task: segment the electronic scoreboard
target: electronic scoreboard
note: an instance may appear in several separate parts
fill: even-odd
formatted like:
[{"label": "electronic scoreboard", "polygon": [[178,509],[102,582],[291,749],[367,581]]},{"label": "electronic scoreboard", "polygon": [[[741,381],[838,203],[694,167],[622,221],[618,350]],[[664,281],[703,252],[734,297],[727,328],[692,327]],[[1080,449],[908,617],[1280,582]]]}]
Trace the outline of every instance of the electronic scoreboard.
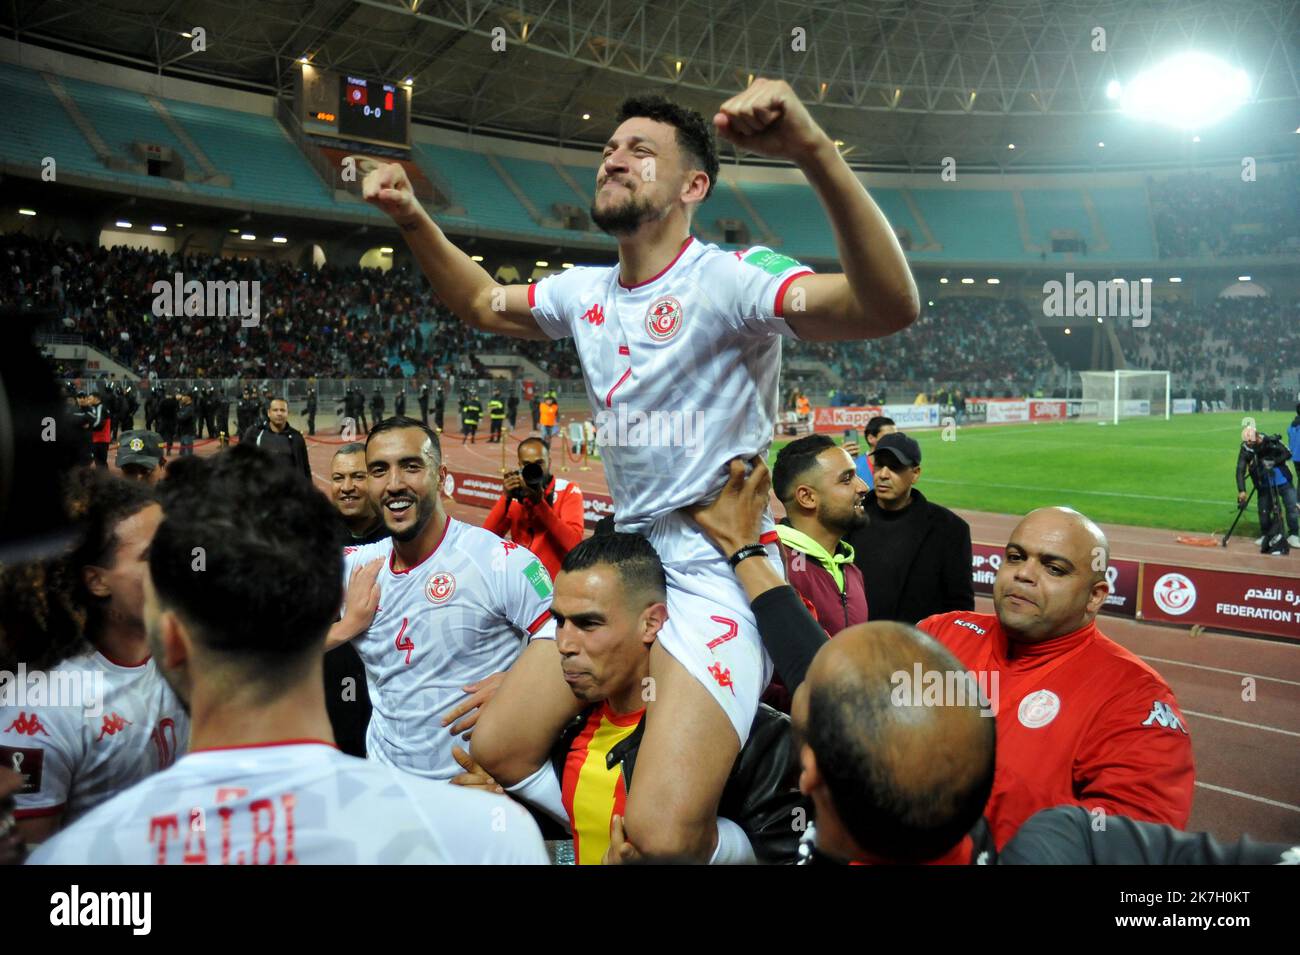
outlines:
[{"label": "electronic scoreboard", "polygon": [[320,70],[308,64],[301,64],[295,82],[295,111],[305,131],[314,134],[399,147],[410,147],[409,87],[399,83],[351,74]]}]

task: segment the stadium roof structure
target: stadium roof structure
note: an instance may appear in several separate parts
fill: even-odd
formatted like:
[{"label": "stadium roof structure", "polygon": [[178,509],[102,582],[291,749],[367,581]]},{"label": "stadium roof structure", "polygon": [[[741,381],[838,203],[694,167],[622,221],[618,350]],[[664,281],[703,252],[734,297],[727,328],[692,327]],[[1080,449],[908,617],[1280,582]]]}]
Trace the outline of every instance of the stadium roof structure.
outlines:
[{"label": "stadium roof structure", "polygon": [[[1300,5],[1291,0],[648,0],[322,0],[12,0],[0,9],[0,31],[16,40],[73,51],[170,75],[284,94],[291,88],[295,60],[306,55],[318,67],[395,80],[413,79],[413,117],[418,121],[571,145],[602,143],[617,104],[629,93],[657,90],[710,114],[755,75],[788,79],[853,163],[866,167],[924,171],[953,156],[959,168],[1012,171],[1126,168],[1296,157],[1300,108]],[[1160,129],[1124,116],[1105,90],[1171,54],[1191,49],[1216,54],[1250,75],[1249,102],[1233,116],[1193,138],[1185,131]],[[206,50],[193,52],[192,28],[204,29]]]}]

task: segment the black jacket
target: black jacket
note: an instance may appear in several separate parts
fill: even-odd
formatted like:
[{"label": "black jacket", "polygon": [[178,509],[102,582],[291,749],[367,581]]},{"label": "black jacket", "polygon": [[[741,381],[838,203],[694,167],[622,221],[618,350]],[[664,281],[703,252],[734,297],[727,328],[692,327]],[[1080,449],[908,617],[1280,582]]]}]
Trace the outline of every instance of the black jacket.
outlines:
[{"label": "black jacket", "polygon": [[[290,447],[292,465],[294,469],[300,471],[310,484],[312,478],[305,440],[302,434],[291,425],[286,423],[284,434],[288,436]],[[240,437],[240,443],[258,446],[259,438],[272,430],[269,424],[257,423],[247,429]]]},{"label": "black jacket", "polygon": [[182,436],[194,437],[196,433],[195,422],[197,407],[192,401],[190,404],[178,405],[177,416],[177,433]]},{"label": "black jacket", "polygon": [[[1236,482],[1238,492],[1245,492],[1245,479],[1248,475],[1258,488],[1256,469],[1258,447],[1247,446],[1243,441],[1239,447],[1239,453],[1236,465]],[[1276,467],[1283,475],[1288,483],[1292,480],[1290,469],[1285,462],[1290,460],[1290,451],[1283,445],[1282,449],[1283,455],[1280,462]],[[1268,481],[1273,481],[1272,468],[1268,474]]]},{"label": "black jacket", "polygon": [[[798,790],[798,761],[790,731],[789,717],[760,703],[747,743],[740,752],[725,786],[717,814],[739,825],[749,838],[758,862],[768,864],[794,864],[797,859],[799,839],[802,827],[796,825],[799,819],[809,817],[810,809]],[[621,762],[625,789],[630,793],[636,758],[646,723],[642,721],[631,734],[611,749],[608,763]],[[567,726],[552,753],[552,765],[562,785],[565,760],[572,746],[595,707],[589,707]]]},{"label": "black jacket", "polygon": [[929,501],[915,488],[911,489],[913,500],[903,513],[907,516],[899,521],[887,520],[877,502],[874,491],[867,495],[866,508],[869,524],[848,537],[855,551],[855,563],[863,573],[870,620],[893,620],[912,624],[931,615],[956,610],[974,610],[974,594],[971,569],[972,553],[969,524],[953,512]]}]

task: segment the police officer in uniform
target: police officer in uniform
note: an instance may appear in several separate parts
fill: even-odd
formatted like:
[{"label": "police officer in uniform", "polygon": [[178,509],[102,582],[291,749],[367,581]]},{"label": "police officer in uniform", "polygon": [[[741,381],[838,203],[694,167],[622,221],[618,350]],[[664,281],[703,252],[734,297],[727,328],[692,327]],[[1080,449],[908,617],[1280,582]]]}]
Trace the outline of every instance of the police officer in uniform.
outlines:
[{"label": "police officer in uniform", "polygon": [[384,418],[385,401],[380,389],[380,386],[376,385],[373,392],[370,402],[373,423],[377,425]]},{"label": "police officer in uniform", "polygon": [[434,404],[435,424],[436,431],[440,434],[444,431],[445,406],[446,402],[444,388],[440,384],[436,391]]},{"label": "police officer in uniform", "polygon": [[315,421],[317,409],[317,397],[314,388],[309,388],[303,413],[306,417],[308,428],[308,435],[315,436]]},{"label": "police officer in uniform", "polygon": [[420,419],[423,424],[428,424],[428,411],[429,405],[428,384],[424,383],[421,387],[417,400],[420,408]]},{"label": "police officer in uniform", "polygon": [[502,439],[502,427],[505,417],[505,406],[502,400],[500,390],[495,390],[489,402],[488,407],[490,422],[490,432],[489,443],[499,443]]},{"label": "police officer in uniform", "polygon": [[406,410],[406,397],[404,388],[400,388],[395,398],[394,411],[394,416],[405,416]]}]

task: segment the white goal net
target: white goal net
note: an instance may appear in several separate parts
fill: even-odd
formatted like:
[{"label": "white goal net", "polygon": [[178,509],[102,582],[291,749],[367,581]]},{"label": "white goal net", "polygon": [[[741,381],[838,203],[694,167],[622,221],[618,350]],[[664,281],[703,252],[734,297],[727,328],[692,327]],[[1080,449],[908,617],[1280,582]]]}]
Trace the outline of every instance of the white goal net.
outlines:
[{"label": "white goal net", "polygon": [[[1124,418],[1159,416],[1168,419],[1171,413],[1170,392],[1170,373],[1166,371],[1115,370],[1111,371],[1086,371],[1080,373],[1085,412],[1084,417],[1095,417],[1117,423]],[[1095,406],[1095,411],[1093,415],[1088,414]]]}]

